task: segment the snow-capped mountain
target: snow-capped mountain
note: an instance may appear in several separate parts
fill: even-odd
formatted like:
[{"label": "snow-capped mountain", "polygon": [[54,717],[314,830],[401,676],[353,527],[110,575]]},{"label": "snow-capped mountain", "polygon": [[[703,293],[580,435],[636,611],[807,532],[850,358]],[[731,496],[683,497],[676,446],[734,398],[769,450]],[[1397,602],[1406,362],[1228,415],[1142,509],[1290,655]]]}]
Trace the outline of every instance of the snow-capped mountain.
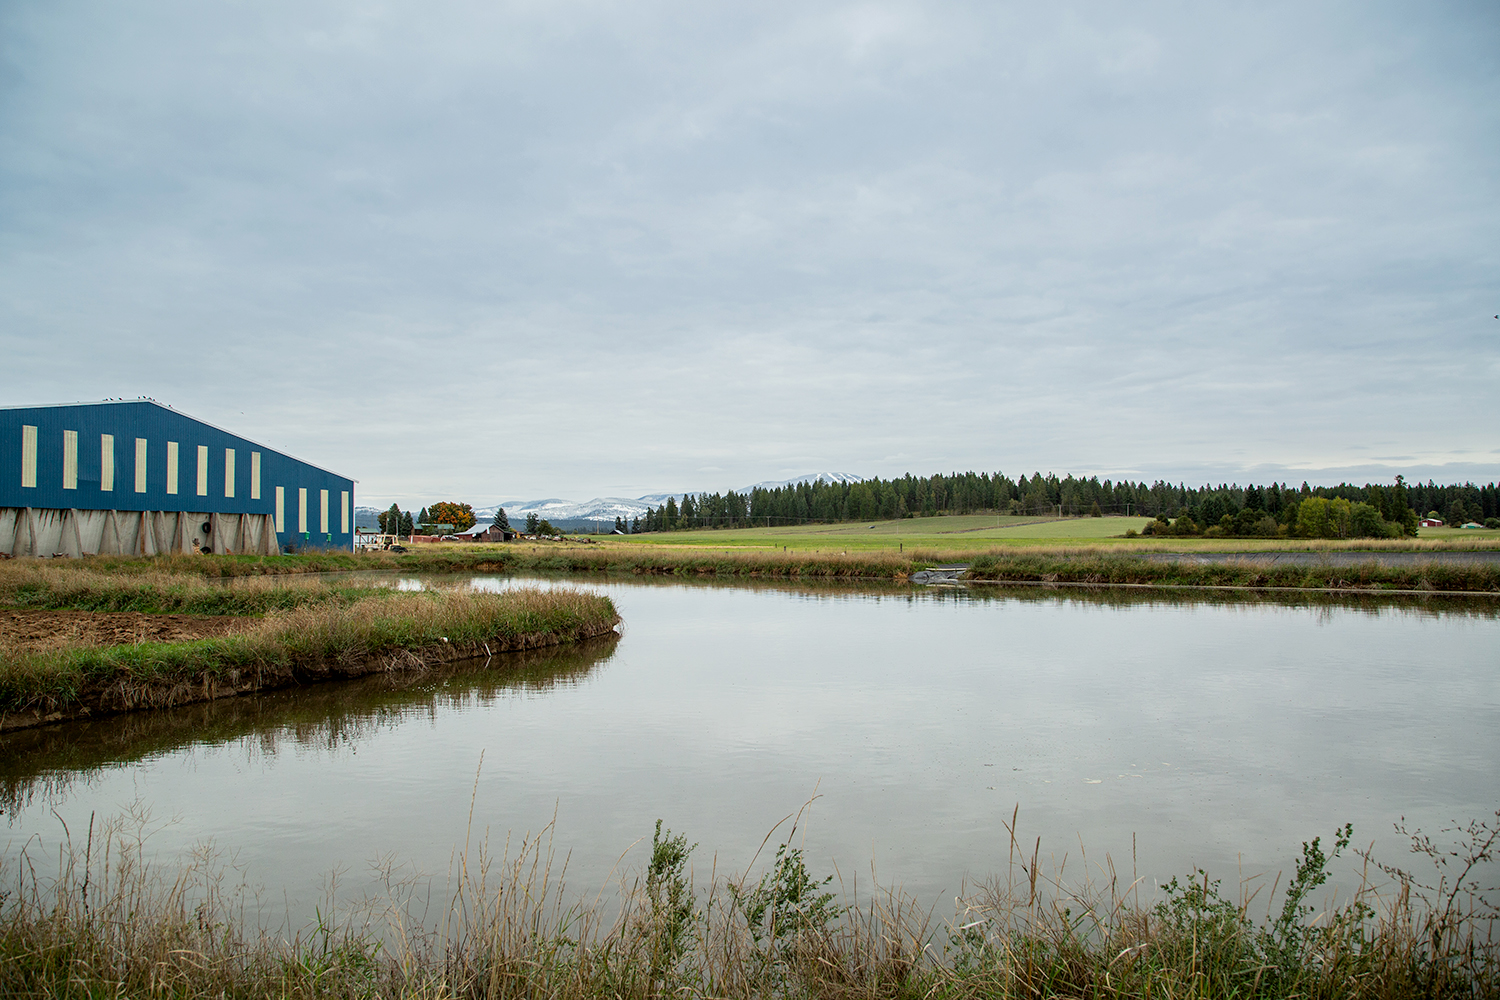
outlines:
[{"label": "snow-capped mountain", "polygon": [[[502,501],[475,510],[480,517],[493,517],[496,507],[504,507],[512,520],[519,514],[523,518],[534,510],[539,517],[553,521],[565,520],[605,519],[612,522],[614,517],[632,518],[664,504],[671,498],[680,504],[684,495],[715,492],[706,490],[682,490],[674,492],[651,493],[634,498],[604,497],[582,502],[574,502],[555,498],[525,501],[516,499]],[[820,472],[781,481],[757,483],[734,491],[745,495],[755,488],[772,489],[821,479],[831,483],[854,483],[863,481],[863,477],[848,474]]]},{"label": "snow-capped mountain", "polygon": [[691,494],[695,495],[700,492],[712,492],[710,491],[690,490],[686,491],[654,493],[635,498],[639,502],[647,504],[653,509],[662,505],[670,498],[675,499],[679,504],[684,495]]},{"label": "snow-capped mountain", "polygon": [[529,501],[510,499],[475,508],[476,515],[482,522],[493,517],[497,508],[503,507],[511,521],[522,520],[530,513],[536,513],[538,517],[555,523],[559,521],[601,520],[613,523],[614,517],[631,518],[643,515],[647,510],[655,508],[659,503],[647,502],[647,498],[633,499],[607,497],[578,502],[555,498]]},{"label": "snow-capped mountain", "polygon": [[[684,495],[715,491],[685,490],[672,493],[652,493],[634,498],[604,497],[578,502],[557,498],[527,500],[509,498],[473,508],[479,524],[490,523],[499,507],[503,507],[512,523],[522,522],[531,513],[556,525],[580,526],[585,522],[601,522],[606,526],[612,525],[616,517],[631,520],[663,505],[670,497],[680,503]],[[773,489],[821,479],[831,483],[855,483],[863,481],[863,477],[840,473],[818,472],[785,480],[760,482],[734,491],[745,495],[754,489]],[[372,529],[376,526],[378,514],[388,508],[355,507],[356,523],[359,527]]]}]

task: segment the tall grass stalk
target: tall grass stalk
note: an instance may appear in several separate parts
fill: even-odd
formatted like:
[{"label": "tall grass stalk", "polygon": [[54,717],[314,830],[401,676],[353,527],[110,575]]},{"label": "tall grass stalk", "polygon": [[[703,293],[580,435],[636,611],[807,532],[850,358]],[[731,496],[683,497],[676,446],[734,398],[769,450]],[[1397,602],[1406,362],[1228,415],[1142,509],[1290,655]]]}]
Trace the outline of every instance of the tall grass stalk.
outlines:
[{"label": "tall grass stalk", "polygon": [[[25,609],[60,609],[107,612],[169,613],[199,615],[254,615],[332,601],[345,603],[371,595],[371,586],[348,582],[333,584],[311,577],[274,578],[263,576],[236,577],[216,583],[202,573],[154,565],[155,560],[140,560],[127,571],[125,563],[106,569],[90,561],[42,560],[0,561],[0,606]],[[200,556],[196,565],[201,566],[206,561]]]},{"label": "tall grass stalk", "polygon": [[244,890],[212,852],[198,852],[178,867],[157,865],[126,825],[108,825],[62,847],[55,875],[43,875],[24,850],[0,875],[0,996],[492,998],[546,997],[561,1000],[674,997],[945,998],[1354,998],[1491,997],[1500,987],[1494,908],[1472,873],[1492,860],[1500,814],[1457,831],[1453,846],[1414,839],[1419,852],[1457,867],[1432,879],[1369,859],[1354,896],[1316,908],[1310,901],[1330,860],[1318,839],[1305,844],[1283,894],[1257,901],[1259,880],[1246,880],[1232,900],[1201,870],[1172,883],[1154,900],[1106,863],[1077,883],[1013,836],[1009,869],[962,895],[953,920],[937,923],[916,901],[891,888],[847,896],[822,918],[759,936],[743,905],[750,874],[695,881],[692,869],[672,868],[691,901],[685,924],[661,907],[650,886],[663,870],[655,849],[647,872],[622,878],[591,898],[570,896],[550,828],[492,854],[482,841],[456,854],[446,894],[434,913],[420,883],[391,880],[385,896],[341,909],[332,900],[310,927],[294,932],[247,922]]},{"label": "tall grass stalk", "polygon": [[[311,602],[319,584],[300,594],[264,584],[225,589],[206,585],[205,578],[254,579],[351,570],[461,574],[534,572],[619,576],[668,576],[697,578],[904,582],[916,571],[947,562],[969,564],[968,579],[999,582],[1281,589],[1459,592],[1500,595],[1500,565],[1489,562],[1457,562],[1438,558],[1453,546],[1411,540],[1397,545],[1355,545],[1317,540],[1284,547],[1313,552],[1371,551],[1370,561],[1357,565],[1289,565],[1255,558],[1259,550],[1243,552],[1242,559],[1204,564],[1188,553],[1180,561],[1165,557],[1161,544],[946,548],[911,546],[902,551],[840,551],[834,541],[827,552],[757,548],[718,549],[683,545],[619,544],[536,544],[435,546],[408,553],[321,554],[269,557],[238,556],[129,558],[103,557],[71,565],[11,569],[12,564],[0,564],[0,603],[22,606],[246,614]],[[1375,559],[1380,550],[1431,552],[1432,560],[1384,566]],[[349,584],[336,584],[323,599],[350,599]]]}]

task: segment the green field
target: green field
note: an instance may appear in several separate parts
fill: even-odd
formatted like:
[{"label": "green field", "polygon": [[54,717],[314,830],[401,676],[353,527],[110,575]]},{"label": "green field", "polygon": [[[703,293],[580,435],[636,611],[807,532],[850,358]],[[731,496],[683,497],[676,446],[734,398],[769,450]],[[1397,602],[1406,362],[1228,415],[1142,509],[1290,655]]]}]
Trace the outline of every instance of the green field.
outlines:
[{"label": "green field", "polygon": [[916,544],[924,548],[961,549],[988,548],[1004,543],[1047,544],[1078,542],[1098,543],[1113,539],[1123,542],[1126,529],[1140,530],[1150,519],[1133,517],[1038,518],[989,515],[956,515],[881,521],[722,530],[710,529],[653,533],[618,540],[636,544],[758,548],[819,551],[883,551]]},{"label": "green field", "polygon": [[1349,541],[1283,538],[1124,537],[1127,529],[1141,530],[1152,519],[1119,516],[1051,518],[975,514],[766,528],[685,530],[609,538],[609,543],[629,545],[702,547],[723,550],[746,549],[781,549],[810,552],[876,552],[917,547],[927,550],[963,552],[1001,548],[1076,547],[1164,551],[1256,551],[1317,548],[1423,548],[1435,541],[1442,547],[1486,548],[1500,546],[1500,532],[1440,528],[1420,530],[1420,542],[1410,539]]},{"label": "green field", "polygon": [[1446,540],[1457,542],[1466,541],[1480,542],[1487,541],[1492,543],[1500,539],[1500,532],[1488,529],[1467,529],[1444,527],[1424,527],[1419,529],[1419,537],[1423,539]]}]

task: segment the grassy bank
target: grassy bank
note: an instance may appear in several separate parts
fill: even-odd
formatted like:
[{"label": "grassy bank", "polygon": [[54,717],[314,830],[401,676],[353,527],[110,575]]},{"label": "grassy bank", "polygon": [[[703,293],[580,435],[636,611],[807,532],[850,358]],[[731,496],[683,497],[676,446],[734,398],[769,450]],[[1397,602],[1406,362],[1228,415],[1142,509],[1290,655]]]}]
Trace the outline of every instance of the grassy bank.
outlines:
[{"label": "grassy bank", "polygon": [[1249,556],[1230,562],[1206,563],[1143,558],[1135,556],[1084,551],[1070,554],[990,553],[973,556],[966,578],[979,581],[1269,589],[1353,590],[1500,594],[1500,564],[1479,565],[1434,561],[1408,565],[1387,566],[1371,561],[1355,565],[1285,565]]},{"label": "grassy bank", "polygon": [[199,556],[196,560],[142,559],[112,561],[16,560],[0,562],[0,608],[168,614],[255,616],[326,602],[348,603],[371,596],[371,588],[350,581],[330,583],[312,576],[248,574],[216,582],[207,559]]},{"label": "grassy bank", "polygon": [[[631,576],[675,576],[703,578],[905,582],[916,571],[942,563],[969,563],[971,579],[998,582],[1345,590],[1354,589],[1457,593],[1500,594],[1500,564],[1433,561],[1389,567],[1373,561],[1357,566],[1291,566],[1256,562],[1254,551],[1233,562],[1210,563],[1164,558],[1172,551],[1158,543],[1129,550],[1084,546],[942,549],[909,546],[902,551],[817,551],[624,543],[606,544],[535,543],[486,546],[467,544],[425,546],[408,553],[338,553],[269,557],[239,556],[183,556],[148,559],[109,557],[42,572],[97,581],[86,585],[56,582],[26,599],[53,603],[32,605],[122,611],[133,602],[156,609],[285,607],[325,600],[347,600],[358,591],[357,583],[307,584],[303,594],[267,581],[311,574],[356,571],[445,574],[529,572]],[[1321,553],[1413,551],[1413,546],[1314,542],[1276,550]],[[206,583],[205,577],[237,580],[229,589]],[[0,604],[6,600],[4,574],[8,567],[0,567]],[[1449,549],[1417,547],[1436,556]],[[157,583],[192,578],[192,585]]]},{"label": "grassy bank", "polygon": [[54,716],[118,711],[177,704],[327,678],[347,677],[505,650],[530,648],[604,634],[619,621],[608,598],[571,592],[514,591],[498,594],[436,590],[416,593],[384,593],[347,603],[324,601],[271,612],[239,634],[182,643],[150,643],[12,654],[0,666],[0,725],[15,726]]},{"label": "grassy bank", "polygon": [[1349,829],[1306,843],[1275,897],[1258,900],[1249,883],[1229,892],[1200,871],[1170,882],[1154,897],[1107,868],[1098,881],[1070,882],[1012,836],[1009,869],[961,896],[951,920],[892,889],[843,897],[808,867],[793,835],[745,873],[697,880],[690,863],[697,847],[657,825],[643,869],[608,892],[568,896],[548,841],[529,840],[511,855],[466,850],[455,861],[445,900],[433,901],[413,885],[393,883],[387,896],[344,911],[330,900],[315,925],[293,934],[247,925],[243,897],[226,887],[224,868],[205,852],[181,867],[153,867],[138,837],[120,828],[91,830],[63,850],[57,876],[44,878],[24,854],[5,868],[0,896],[0,995],[23,997],[551,998],[555,1000],[642,1000],[664,997],[963,999],[974,998],[1409,998],[1493,997],[1500,988],[1494,905],[1468,880],[1493,854],[1500,817],[1453,831],[1454,845],[1413,836],[1413,849],[1438,863],[1434,877],[1366,860],[1366,877],[1352,898],[1320,907],[1317,893],[1333,856],[1349,846]]},{"label": "grassy bank", "polygon": [[[696,544],[614,541],[595,544],[547,543],[423,545],[407,553],[316,553],[282,556],[234,556],[96,557],[78,563],[0,562],[0,606],[164,613],[257,615],[321,603],[351,603],[370,594],[357,580],[324,581],[317,575],[355,572],[433,574],[539,573],[817,581],[879,581],[904,584],[914,572],[943,563],[967,563],[970,579],[995,582],[1335,590],[1500,594],[1500,563],[1444,561],[1443,553],[1476,551],[1474,544],[1392,540],[1279,542],[1274,549],[1250,540],[1223,540],[1183,547],[1182,540],[1136,540],[1129,546],[1083,544],[1010,547],[974,544],[967,548],[908,545],[900,549],[715,547],[720,532],[685,532]],[[1255,556],[1291,551],[1313,556],[1368,552],[1372,560],[1358,565],[1274,565]],[[1433,559],[1382,566],[1374,557],[1383,552],[1429,553]],[[1191,557],[1201,552],[1243,555],[1231,562],[1204,563]],[[1183,560],[1169,557],[1187,547]]]},{"label": "grassy bank", "polygon": [[1410,566],[1383,566],[1373,562],[1354,567],[1278,566],[1256,563],[1252,554],[1235,563],[1203,564],[1108,550],[1066,547],[1020,550],[938,550],[911,547],[902,552],[821,552],[737,549],[721,550],[675,546],[534,544],[487,547],[458,545],[402,555],[349,557],[363,567],[412,572],[542,572],[760,579],[905,581],[916,571],[941,563],[968,563],[970,579],[994,581],[1264,588],[1377,589],[1443,592],[1500,593],[1500,565],[1446,563],[1439,560]]}]

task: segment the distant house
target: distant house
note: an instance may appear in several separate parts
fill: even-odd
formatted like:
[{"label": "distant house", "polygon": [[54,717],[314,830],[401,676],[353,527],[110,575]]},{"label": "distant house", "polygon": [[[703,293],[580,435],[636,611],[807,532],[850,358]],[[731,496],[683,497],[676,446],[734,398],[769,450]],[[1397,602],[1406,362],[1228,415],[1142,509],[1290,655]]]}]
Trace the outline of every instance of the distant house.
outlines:
[{"label": "distant house", "polygon": [[1429,518],[1422,518],[1419,524],[1423,527],[1440,527],[1444,525],[1443,521],[1439,519]]},{"label": "distant house", "polygon": [[464,531],[456,533],[456,537],[464,541],[483,542],[497,542],[514,540],[518,533],[513,530],[502,529],[492,524],[477,524]]}]

